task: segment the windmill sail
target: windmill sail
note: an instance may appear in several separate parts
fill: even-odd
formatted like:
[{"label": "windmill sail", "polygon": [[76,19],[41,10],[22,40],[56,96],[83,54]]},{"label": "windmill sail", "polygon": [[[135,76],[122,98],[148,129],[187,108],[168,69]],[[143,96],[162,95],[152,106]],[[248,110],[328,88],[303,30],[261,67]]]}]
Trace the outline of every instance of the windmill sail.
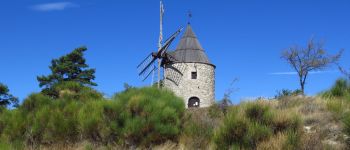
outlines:
[{"label": "windmill sail", "polygon": [[155,65],[153,65],[156,59],[156,58],[153,57],[152,53],[148,55],[137,67],[137,68],[139,72],[139,74],[137,74],[143,78],[143,81],[157,68],[153,66]]},{"label": "windmill sail", "polygon": [[168,67],[166,71],[167,71],[167,74],[166,79],[167,79],[172,82],[176,85],[180,85],[178,84],[180,83],[183,76],[183,72],[185,72],[187,68],[187,64],[181,63],[177,63],[176,65]]},{"label": "windmill sail", "polygon": [[152,53],[147,56],[137,67],[139,74],[137,74],[143,78],[143,81],[149,77],[149,75],[157,69],[154,64],[156,60],[163,60],[167,59],[167,55],[166,53],[169,47],[174,40],[179,34],[182,30],[184,28],[181,28],[175,32],[172,36],[168,38],[164,44],[164,46],[160,48],[158,52]]}]

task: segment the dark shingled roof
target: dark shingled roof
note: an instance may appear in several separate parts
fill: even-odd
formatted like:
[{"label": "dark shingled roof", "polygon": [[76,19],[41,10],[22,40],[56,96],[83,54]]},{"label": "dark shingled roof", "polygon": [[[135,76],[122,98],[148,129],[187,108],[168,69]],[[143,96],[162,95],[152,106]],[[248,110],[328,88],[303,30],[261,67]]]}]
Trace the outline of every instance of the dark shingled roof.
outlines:
[{"label": "dark shingled roof", "polygon": [[176,50],[171,52],[170,54],[177,59],[177,61],[181,62],[194,63],[202,63],[212,65],[209,60],[205,53],[205,52],[198,40],[195,34],[192,29],[191,25],[189,23],[185,32],[178,45],[177,46]]}]

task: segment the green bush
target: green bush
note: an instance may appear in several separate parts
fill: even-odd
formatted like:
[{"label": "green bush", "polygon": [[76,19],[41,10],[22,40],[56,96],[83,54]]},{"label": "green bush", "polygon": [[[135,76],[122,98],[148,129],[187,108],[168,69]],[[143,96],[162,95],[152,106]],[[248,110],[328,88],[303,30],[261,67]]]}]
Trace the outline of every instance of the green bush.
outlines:
[{"label": "green bush", "polygon": [[347,80],[345,79],[337,79],[335,83],[330,90],[327,91],[322,93],[322,96],[326,98],[341,97],[349,97],[350,95],[350,86]]},{"label": "green bush", "polygon": [[338,79],[335,84],[332,88],[331,91],[332,95],[338,97],[342,97],[348,94],[349,90],[349,88],[347,80],[343,79]]},{"label": "green bush", "polygon": [[247,137],[246,136],[248,132],[249,127],[249,122],[245,117],[239,116],[238,111],[236,110],[231,110],[227,116],[225,118],[221,127],[215,132],[214,137],[214,141],[218,149],[227,149],[235,147],[243,148],[244,147],[248,147]]},{"label": "green bush", "polygon": [[1,119],[3,123],[4,126],[3,131],[1,137],[1,139],[11,142],[18,140],[23,140],[26,132],[26,125],[27,127],[26,119],[22,113],[18,110],[14,110],[10,111],[6,111],[8,112],[3,114]]},{"label": "green bush", "polygon": [[68,82],[64,82],[54,85],[52,89],[57,93],[58,93],[59,98],[69,99],[74,100],[83,101],[93,99],[102,99],[103,95],[90,87],[84,86],[77,82],[67,81]]},{"label": "green bush", "polygon": [[208,108],[188,109],[185,114],[183,118],[182,129],[182,131],[179,142],[180,143],[185,146],[185,149],[208,149],[210,146],[214,132],[214,131],[222,121],[224,115],[222,111],[218,106],[219,105],[214,105]]},{"label": "green bush", "polygon": [[123,92],[118,94],[111,100],[107,100],[103,99],[101,94],[90,88],[81,87],[73,83],[67,83],[60,86],[61,92],[59,98],[53,98],[40,94],[33,94],[26,98],[22,105],[18,108],[12,110],[2,109],[0,115],[0,148],[6,143],[14,145],[26,145],[32,148],[39,148],[40,145],[55,144],[72,144],[83,141],[89,140],[95,143],[102,144],[115,143],[128,146],[147,146],[164,142],[168,140],[177,140],[181,126],[181,120],[185,107],[182,100],[169,91],[161,90],[154,88],[131,88]]},{"label": "green bush", "polygon": [[96,141],[101,142],[104,138],[105,140],[106,135],[111,134],[110,132],[104,132],[101,130],[107,130],[107,125],[105,121],[104,122],[103,107],[103,103],[99,101],[95,101],[95,102],[88,103],[83,106],[80,110],[78,114],[79,126],[79,130],[82,134],[85,139],[89,139],[93,141]]},{"label": "green bush", "polygon": [[[257,101],[244,104],[231,110],[225,118],[222,124],[216,131],[214,135],[214,142],[218,149],[228,149],[232,148],[247,149],[256,149],[259,143],[263,142],[269,139],[269,138],[278,134],[291,131],[299,134],[302,132],[301,127],[302,124],[300,118],[294,115],[289,112],[284,112],[272,108],[268,105],[261,101]],[[289,145],[296,145],[295,142],[300,142],[296,140],[291,136],[290,144],[286,143]]]},{"label": "green bush", "polygon": [[272,129],[273,129],[275,134],[280,132],[284,132],[288,130],[294,132],[300,132],[301,127],[303,123],[301,119],[297,114],[289,112],[288,110],[284,110],[284,111],[279,110],[274,112],[273,120],[271,125],[270,125]]},{"label": "green bush", "polygon": [[340,99],[329,99],[331,100],[327,100],[326,103],[327,109],[334,114],[333,116],[337,119],[341,118],[342,117],[344,112],[346,108],[344,100]]},{"label": "green bush", "polygon": [[41,108],[45,105],[50,105],[53,101],[53,99],[49,98],[49,97],[39,93],[40,94],[32,94],[27,98],[24,101],[22,105],[20,105],[19,110],[21,110],[27,113],[36,111],[37,110]]},{"label": "green bush", "polygon": [[296,132],[291,130],[288,130],[287,133],[287,139],[283,146],[283,149],[288,149],[292,150],[293,149],[299,149],[302,137],[301,139],[301,136],[300,132]]},{"label": "green bush", "polygon": [[172,92],[164,90],[160,90],[156,88],[143,88],[141,89],[129,89],[122,93],[116,95],[114,99],[123,110],[120,114],[120,121],[123,125],[123,130],[121,131],[123,136],[122,138],[126,140],[127,144],[132,145],[141,145],[148,146],[154,144],[165,142],[167,140],[175,140],[179,134],[181,125],[181,120],[180,120],[183,115],[185,107],[183,101],[179,98],[175,96]]},{"label": "green bush", "polygon": [[252,121],[253,122],[257,122],[261,124],[268,124],[270,123],[272,119],[272,115],[270,109],[270,107],[266,105],[262,105],[254,103],[249,103],[244,107],[246,107],[245,110],[246,117]]},{"label": "green bush", "polygon": [[213,125],[212,127],[209,123],[203,122],[198,122],[191,120],[187,120],[183,125],[184,127],[182,132],[183,140],[181,142],[186,144],[186,146],[191,148],[198,149],[205,149],[208,145],[210,143],[212,135],[213,135]]},{"label": "green bush", "polygon": [[303,94],[301,90],[298,89],[293,91],[291,90],[285,89],[281,89],[283,90],[277,91],[277,92],[275,96],[274,95],[275,99],[280,99],[285,97],[294,96],[300,95]]}]

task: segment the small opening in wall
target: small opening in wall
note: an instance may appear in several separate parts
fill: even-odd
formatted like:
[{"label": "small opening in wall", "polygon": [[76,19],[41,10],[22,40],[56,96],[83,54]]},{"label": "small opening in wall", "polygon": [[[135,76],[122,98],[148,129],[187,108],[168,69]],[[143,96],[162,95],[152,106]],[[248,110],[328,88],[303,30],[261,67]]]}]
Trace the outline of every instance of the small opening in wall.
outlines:
[{"label": "small opening in wall", "polygon": [[197,79],[197,72],[191,72],[191,78],[193,79]]}]

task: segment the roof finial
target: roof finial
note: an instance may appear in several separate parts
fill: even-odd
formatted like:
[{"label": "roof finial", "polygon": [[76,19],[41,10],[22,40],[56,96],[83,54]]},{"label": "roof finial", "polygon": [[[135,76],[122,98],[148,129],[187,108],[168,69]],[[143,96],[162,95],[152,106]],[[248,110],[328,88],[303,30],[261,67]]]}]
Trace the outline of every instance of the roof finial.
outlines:
[{"label": "roof finial", "polygon": [[191,10],[188,10],[188,23],[189,25],[192,17],[192,13]]}]

